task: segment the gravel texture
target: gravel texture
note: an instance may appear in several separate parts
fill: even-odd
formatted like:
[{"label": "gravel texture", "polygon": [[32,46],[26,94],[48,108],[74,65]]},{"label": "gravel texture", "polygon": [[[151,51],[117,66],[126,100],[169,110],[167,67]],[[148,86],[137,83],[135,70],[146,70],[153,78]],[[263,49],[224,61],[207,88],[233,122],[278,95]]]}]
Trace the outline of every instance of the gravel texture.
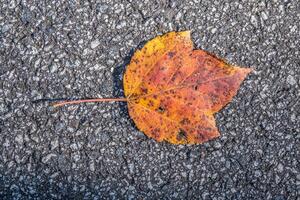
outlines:
[{"label": "gravel texture", "polygon": [[[90,1],[37,1],[1,0],[0,9],[0,199],[63,199],[67,198],[90,199],[219,199],[299,199],[300,183],[300,141],[300,29],[300,4],[298,0],[242,1],[238,0],[150,1],[118,0]],[[123,95],[121,80],[125,67],[134,51],[151,38],[170,30],[192,30],[195,47],[207,50],[237,65],[252,67],[257,71],[247,78],[233,101],[215,116],[222,137],[202,145],[177,146],[166,143],[158,143],[138,131],[129,117],[124,103],[86,104],[53,109],[48,101],[34,101],[40,99],[99,97],[118,97]]]}]

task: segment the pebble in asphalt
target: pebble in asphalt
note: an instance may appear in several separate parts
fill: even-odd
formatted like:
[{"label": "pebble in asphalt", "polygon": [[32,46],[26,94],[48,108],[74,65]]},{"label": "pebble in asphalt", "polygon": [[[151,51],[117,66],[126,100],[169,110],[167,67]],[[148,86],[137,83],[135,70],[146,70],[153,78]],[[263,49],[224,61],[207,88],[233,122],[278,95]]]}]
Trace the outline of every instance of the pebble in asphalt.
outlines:
[{"label": "pebble in asphalt", "polygon": [[[299,199],[300,173],[299,155],[300,109],[300,66],[299,53],[300,5],[298,1],[281,0],[261,1],[209,1],[205,0],[183,1],[135,1],[131,0],[81,1],[33,1],[5,0],[1,2],[0,15],[0,185],[0,198],[5,199],[47,199],[52,198],[117,199],[122,197],[129,199],[187,199],[191,198],[210,199]],[[166,143],[158,143],[146,137],[136,129],[129,117],[124,103],[112,103],[69,106],[59,109],[52,109],[47,102],[31,103],[37,99],[100,97],[122,97],[122,74],[133,52],[151,38],[173,30],[191,30],[196,48],[204,49],[226,59],[233,64],[255,68],[256,72],[246,79],[234,100],[216,116],[221,137],[204,145],[177,146]]]}]

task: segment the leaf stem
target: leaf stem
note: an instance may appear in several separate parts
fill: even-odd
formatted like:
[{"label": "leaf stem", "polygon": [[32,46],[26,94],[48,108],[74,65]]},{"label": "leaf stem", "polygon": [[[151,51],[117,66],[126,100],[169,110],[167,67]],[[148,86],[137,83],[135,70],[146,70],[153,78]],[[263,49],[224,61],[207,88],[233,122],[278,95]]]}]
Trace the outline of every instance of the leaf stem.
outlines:
[{"label": "leaf stem", "polygon": [[87,103],[104,102],[126,102],[127,100],[127,98],[98,98],[94,99],[85,99],[81,100],[65,101],[57,103],[55,103],[51,106],[55,107],[59,107],[70,104],[74,104]]}]

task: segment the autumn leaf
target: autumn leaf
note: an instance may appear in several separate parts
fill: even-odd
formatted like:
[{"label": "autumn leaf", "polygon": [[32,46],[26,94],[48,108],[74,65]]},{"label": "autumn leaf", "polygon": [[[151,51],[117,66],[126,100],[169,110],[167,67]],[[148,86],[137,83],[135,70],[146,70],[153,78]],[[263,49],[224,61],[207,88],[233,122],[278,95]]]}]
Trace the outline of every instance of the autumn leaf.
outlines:
[{"label": "autumn leaf", "polygon": [[127,101],[129,114],[135,123],[139,130],[143,131],[146,135],[158,141],[167,141],[174,144],[199,144],[220,136],[214,117],[214,114],[228,104],[236,94],[242,82],[252,69],[233,66],[205,51],[201,50],[193,50],[193,44],[191,40],[189,31],[182,32],[171,32],[155,38],[151,40],[141,49],[136,51],[126,69],[123,82],[124,86],[125,98],[115,99],[92,99],[58,103],[54,106],[59,106],[67,104],[86,102],[119,101]]}]

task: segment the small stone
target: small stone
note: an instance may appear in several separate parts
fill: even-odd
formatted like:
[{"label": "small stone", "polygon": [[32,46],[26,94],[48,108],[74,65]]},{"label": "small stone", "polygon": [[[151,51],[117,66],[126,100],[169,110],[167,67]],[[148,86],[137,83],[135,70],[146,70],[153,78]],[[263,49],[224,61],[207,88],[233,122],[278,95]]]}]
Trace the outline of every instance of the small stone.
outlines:
[{"label": "small stone", "polygon": [[95,165],[94,161],[91,161],[89,167],[91,171],[95,171]]},{"label": "small stone", "polygon": [[47,163],[52,157],[56,157],[57,155],[53,153],[51,153],[42,158],[42,162],[45,163]]},{"label": "small stone", "polygon": [[75,156],[73,157],[76,163],[77,162],[81,159],[79,158],[81,158],[79,154],[75,154],[77,155],[73,155]]},{"label": "small stone", "polygon": [[122,21],[115,27],[118,29],[120,29],[126,26],[126,21]]},{"label": "small stone", "polygon": [[285,200],[286,199],[283,195],[279,195],[275,197],[274,200]]},{"label": "small stone", "polygon": [[257,170],[254,172],[255,177],[260,177],[262,175],[261,171]]},{"label": "small stone", "polygon": [[58,147],[59,146],[59,142],[58,139],[53,139],[55,140],[51,140],[51,148],[52,150]]},{"label": "small stone", "polygon": [[283,172],[283,166],[280,162],[277,166],[277,171],[279,172]]},{"label": "small stone", "polygon": [[23,135],[20,134],[16,136],[15,141],[19,143],[20,144],[24,143],[23,142]]},{"label": "small stone", "polygon": [[108,59],[110,60],[107,61],[107,65],[112,66],[114,65],[115,61],[113,60]]},{"label": "small stone", "polygon": [[180,12],[178,12],[175,17],[175,20],[178,21],[182,18],[182,13]]},{"label": "small stone", "polygon": [[93,68],[94,70],[98,70],[105,69],[105,66],[99,65],[100,64],[95,64]]},{"label": "small stone", "polygon": [[59,123],[56,123],[54,127],[55,127],[55,130],[59,132],[59,131],[63,130],[63,129],[65,126],[65,124],[61,122],[57,122]]},{"label": "small stone", "polygon": [[91,48],[94,49],[98,46],[99,46],[100,42],[97,38],[96,40],[92,41],[91,44]]},{"label": "small stone", "polygon": [[19,190],[19,188],[16,184],[12,184],[10,187],[10,190]]},{"label": "small stone", "polygon": [[5,142],[3,144],[4,147],[9,147],[10,145],[10,143],[8,139],[5,139]]},{"label": "small stone", "polygon": [[256,27],[258,27],[258,22],[255,16],[253,14],[250,19],[250,22]]},{"label": "small stone", "polygon": [[222,144],[218,142],[217,141],[214,145],[215,148],[218,149],[222,147]]},{"label": "small stone", "polygon": [[261,16],[263,20],[267,20],[268,19],[268,15],[264,12],[263,13],[262,11]]},{"label": "small stone", "polygon": [[275,183],[278,184],[279,184],[280,180],[281,180],[279,176],[277,175],[275,175]]},{"label": "small stone", "polygon": [[295,25],[290,28],[290,32],[294,33],[294,31],[295,33],[297,29],[297,25]]},{"label": "small stone", "polygon": [[295,79],[292,75],[288,75],[287,79],[287,83],[293,86],[294,85],[297,83]]},{"label": "small stone", "polygon": [[53,173],[50,177],[51,179],[52,177],[52,179],[57,177],[58,175],[59,177],[59,172],[57,172]]},{"label": "small stone", "polygon": [[109,6],[105,4],[101,4],[97,6],[97,10],[101,13],[105,13],[109,7]]},{"label": "small stone", "polygon": [[178,193],[176,192],[174,192],[171,196],[175,198],[178,197]]},{"label": "small stone", "polygon": [[50,66],[49,69],[50,72],[53,73],[57,71],[58,67],[56,64],[54,64]]}]

